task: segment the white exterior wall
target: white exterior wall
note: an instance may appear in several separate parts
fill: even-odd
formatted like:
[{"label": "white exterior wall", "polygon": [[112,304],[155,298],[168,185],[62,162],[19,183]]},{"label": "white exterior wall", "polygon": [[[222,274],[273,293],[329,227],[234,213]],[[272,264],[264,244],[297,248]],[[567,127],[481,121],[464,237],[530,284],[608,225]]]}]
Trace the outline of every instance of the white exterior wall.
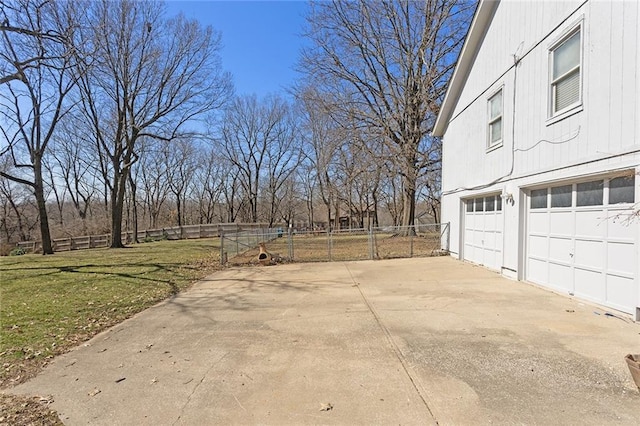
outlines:
[{"label": "white exterior wall", "polygon": [[[499,192],[511,192],[514,196],[514,204],[504,203],[503,258],[501,272],[514,278],[523,279],[526,200],[524,188],[632,168],[640,172],[640,87],[640,3],[635,0],[619,2],[589,0],[585,1],[551,2],[535,1],[502,1],[498,6],[450,119],[443,140],[443,178],[442,221],[451,223],[450,247],[452,254],[461,257],[464,213],[461,200],[478,195]],[[549,121],[549,48],[566,32],[582,21],[582,110],[556,122]],[[499,87],[503,87],[503,146],[487,151],[487,100]],[[636,259],[640,265],[640,226],[637,222],[628,228],[636,240]],[[636,176],[636,201],[640,200],[639,180]],[[518,66],[514,66],[514,53],[519,58]],[[640,284],[637,303],[640,307]]]}]

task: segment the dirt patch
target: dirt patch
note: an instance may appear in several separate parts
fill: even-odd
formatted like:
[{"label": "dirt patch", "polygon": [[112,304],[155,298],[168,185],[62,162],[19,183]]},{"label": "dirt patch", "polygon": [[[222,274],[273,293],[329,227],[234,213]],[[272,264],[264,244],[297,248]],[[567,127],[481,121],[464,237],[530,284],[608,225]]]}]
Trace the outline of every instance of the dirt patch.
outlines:
[{"label": "dirt patch", "polygon": [[49,409],[49,404],[54,401],[48,396],[42,397],[38,396],[34,397],[27,397],[12,395],[0,394],[0,425],[23,426],[56,426],[63,425],[55,411]]},{"label": "dirt patch", "polygon": [[[286,236],[266,242],[266,249],[276,258],[281,260],[277,263],[292,262],[355,261],[359,260],[439,256],[447,254],[441,247],[440,234],[433,233],[410,236],[403,236],[395,234],[376,234],[373,238],[364,232],[360,234],[349,234],[330,238],[326,234],[314,235],[302,235],[294,236],[290,241]],[[257,247],[229,257],[227,266],[254,266],[259,265],[257,258],[259,251]]]}]

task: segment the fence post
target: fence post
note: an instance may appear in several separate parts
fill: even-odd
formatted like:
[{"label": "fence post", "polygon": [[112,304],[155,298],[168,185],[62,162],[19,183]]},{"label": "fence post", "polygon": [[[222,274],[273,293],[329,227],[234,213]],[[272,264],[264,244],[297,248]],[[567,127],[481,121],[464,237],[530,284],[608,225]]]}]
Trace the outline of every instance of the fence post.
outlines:
[{"label": "fence post", "polygon": [[327,234],[328,254],[328,260],[331,261],[332,261],[332,234],[330,229],[328,226],[327,230]]},{"label": "fence post", "polygon": [[224,230],[221,226],[220,228],[219,234],[220,236],[220,262],[223,267],[225,265],[224,246]]},{"label": "fence post", "polygon": [[447,222],[445,228],[446,232],[446,236],[445,240],[446,244],[445,249],[448,253],[449,252],[450,244],[450,222]]},{"label": "fence post", "polygon": [[415,226],[414,225],[410,225],[409,227],[410,243],[410,257],[413,257],[414,249],[414,236],[416,232],[415,230]]},{"label": "fence post", "polygon": [[288,229],[288,248],[289,260],[291,260],[291,262],[294,258],[294,251],[292,233],[292,229],[290,226]]},{"label": "fence post", "polygon": [[369,232],[369,259],[372,260],[374,259],[374,237],[373,226],[370,225]]}]

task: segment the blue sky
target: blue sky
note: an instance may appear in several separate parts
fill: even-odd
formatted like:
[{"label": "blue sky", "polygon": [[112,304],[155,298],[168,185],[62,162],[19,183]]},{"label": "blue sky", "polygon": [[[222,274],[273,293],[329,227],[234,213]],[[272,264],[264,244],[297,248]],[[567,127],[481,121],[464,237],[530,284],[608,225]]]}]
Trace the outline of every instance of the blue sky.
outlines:
[{"label": "blue sky", "polygon": [[298,75],[293,69],[304,41],[301,35],[303,29],[305,12],[307,8],[307,1],[215,1],[167,0],[167,13],[172,16],[182,11],[187,18],[199,20],[203,25],[210,25],[216,30],[222,33],[223,48],[221,52],[223,68],[233,74],[236,94],[241,95],[254,93],[261,97],[271,93],[279,93],[286,96],[285,90],[291,87]]}]

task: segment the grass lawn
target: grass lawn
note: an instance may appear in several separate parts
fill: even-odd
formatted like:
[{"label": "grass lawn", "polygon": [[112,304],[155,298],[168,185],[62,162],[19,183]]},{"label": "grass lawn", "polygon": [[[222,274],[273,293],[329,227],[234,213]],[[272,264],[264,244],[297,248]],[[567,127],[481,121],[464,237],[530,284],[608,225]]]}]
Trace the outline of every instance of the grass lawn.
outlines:
[{"label": "grass lawn", "polygon": [[0,373],[0,388],[22,382],[36,373],[48,360],[100,332],[188,287],[195,281],[219,268],[219,239],[199,239],[197,240],[163,241],[133,245],[124,249],[98,249],[63,252],[48,256],[34,254],[0,258],[0,362],[2,366]]}]

